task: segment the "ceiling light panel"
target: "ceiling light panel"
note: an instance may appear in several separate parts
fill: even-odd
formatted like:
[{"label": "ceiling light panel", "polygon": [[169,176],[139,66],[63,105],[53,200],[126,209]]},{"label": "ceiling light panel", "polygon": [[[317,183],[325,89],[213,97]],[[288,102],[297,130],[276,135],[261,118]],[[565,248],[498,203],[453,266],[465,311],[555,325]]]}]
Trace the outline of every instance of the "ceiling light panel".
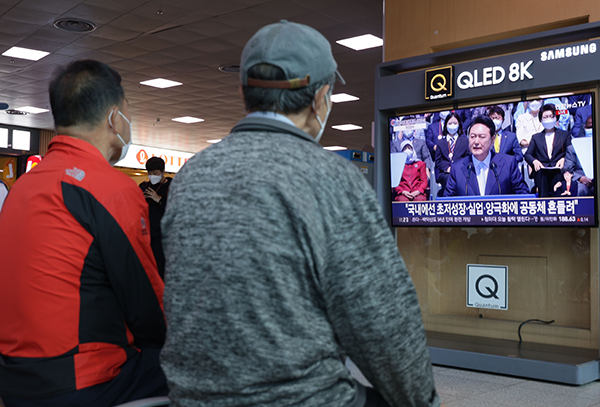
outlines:
[{"label": "ceiling light panel", "polygon": [[347,131],[363,129],[361,128],[363,127],[352,124],[345,124],[341,125],[338,125],[332,126],[332,128],[343,131]]},{"label": "ceiling light panel", "polygon": [[338,151],[347,150],[347,147],[339,146],[330,146],[326,147],[322,147],[326,150],[333,151]]},{"label": "ceiling light panel", "polygon": [[334,103],[339,103],[359,100],[359,98],[355,96],[344,93],[338,93],[340,94],[335,94],[331,96],[331,101]]},{"label": "ceiling light panel", "polygon": [[372,48],[378,47],[383,45],[383,40],[377,37],[370,34],[359,36],[336,41],[339,44],[348,47],[357,51]]},{"label": "ceiling light panel", "polygon": [[47,109],[39,108],[31,106],[24,106],[26,107],[22,107],[15,109],[17,110],[27,112],[33,114],[37,114],[46,112],[50,111]]},{"label": "ceiling light panel", "polygon": [[204,119],[192,117],[190,116],[183,116],[185,117],[173,118],[172,121],[175,121],[189,124],[191,123],[195,123],[202,122],[205,120]]},{"label": "ceiling light panel", "polygon": [[182,85],[182,83],[161,78],[156,78],[158,79],[154,79],[140,82],[140,84],[148,86],[160,88],[162,89]]},{"label": "ceiling light panel", "polygon": [[13,47],[1,54],[4,56],[35,61],[36,61],[48,55],[49,52],[42,51],[24,48],[18,47]]}]

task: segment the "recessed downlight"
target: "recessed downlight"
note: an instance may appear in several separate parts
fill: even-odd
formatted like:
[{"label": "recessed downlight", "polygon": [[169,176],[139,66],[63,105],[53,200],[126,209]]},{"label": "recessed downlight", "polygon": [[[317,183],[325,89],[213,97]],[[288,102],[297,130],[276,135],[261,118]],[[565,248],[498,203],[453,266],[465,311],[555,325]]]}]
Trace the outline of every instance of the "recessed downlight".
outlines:
[{"label": "recessed downlight", "polygon": [[70,18],[62,18],[54,21],[53,26],[58,29],[68,32],[82,33],[91,32],[97,28],[95,24],[89,21],[84,20],[80,19]]},{"label": "recessed downlight", "polygon": [[219,66],[219,71],[226,73],[234,73],[236,74],[240,72],[240,66],[238,65],[222,65],[224,66]]}]

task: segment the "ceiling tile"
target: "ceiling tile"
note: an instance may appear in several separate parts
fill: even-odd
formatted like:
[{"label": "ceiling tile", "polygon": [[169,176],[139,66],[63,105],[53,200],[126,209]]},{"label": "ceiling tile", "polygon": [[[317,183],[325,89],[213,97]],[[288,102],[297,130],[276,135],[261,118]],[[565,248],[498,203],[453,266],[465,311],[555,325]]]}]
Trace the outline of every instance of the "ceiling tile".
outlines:
[{"label": "ceiling tile", "polygon": [[[84,19],[99,25],[105,24],[119,17],[121,13],[117,11],[102,7],[88,4],[80,4],[60,17],[79,18]],[[121,1],[121,3],[127,3],[122,1]]]},{"label": "ceiling tile", "polygon": [[54,0],[50,1],[30,0],[22,0],[18,2],[20,7],[27,8],[33,10],[37,10],[50,12],[54,14],[61,14],[73,8],[79,4],[84,2],[86,0]]}]

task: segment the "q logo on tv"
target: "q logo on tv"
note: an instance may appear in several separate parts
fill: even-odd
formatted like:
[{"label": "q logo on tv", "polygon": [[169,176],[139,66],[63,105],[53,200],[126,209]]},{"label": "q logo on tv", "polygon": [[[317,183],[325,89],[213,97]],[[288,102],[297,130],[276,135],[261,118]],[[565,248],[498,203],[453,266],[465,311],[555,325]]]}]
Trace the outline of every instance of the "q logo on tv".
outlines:
[{"label": "q logo on tv", "polygon": [[453,96],[453,66],[447,66],[445,67],[437,68],[425,71],[425,100],[434,100],[448,98]]}]

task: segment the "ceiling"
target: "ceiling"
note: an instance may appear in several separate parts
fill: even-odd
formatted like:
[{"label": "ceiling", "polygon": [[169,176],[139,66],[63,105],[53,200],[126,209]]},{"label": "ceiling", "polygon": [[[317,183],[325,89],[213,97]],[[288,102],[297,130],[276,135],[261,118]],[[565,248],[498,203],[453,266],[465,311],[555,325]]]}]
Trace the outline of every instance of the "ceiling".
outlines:
[{"label": "ceiling", "polygon": [[[339,145],[358,150],[371,143],[371,125],[374,109],[374,84],[375,66],[382,61],[382,47],[356,51],[336,44],[337,40],[369,33],[382,38],[383,0],[58,0],[0,0],[0,54],[13,46],[36,49],[51,53],[37,62],[0,56],[0,102],[8,103],[11,109],[26,106],[47,108],[49,104],[47,90],[49,79],[55,68],[77,59],[94,59],[109,64],[121,74],[133,124],[133,143],[192,152],[200,151],[208,146],[207,140],[223,138],[245,113],[238,93],[239,75],[219,71],[219,65],[238,65],[243,46],[260,27],[284,19],[309,25],[317,29],[331,42],[334,56],[347,85],[336,84],[334,93],[344,92],[359,97],[359,101],[334,104],[321,144],[325,146]],[[22,116],[10,115],[0,112],[0,123],[43,129],[54,129],[51,112]],[[65,17],[89,20],[98,26],[95,31],[82,34],[61,31],[52,25],[56,19]],[[161,89],[140,85],[140,81],[164,77],[184,84],[176,87]],[[177,123],[170,119],[183,116],[201,117],[205,122],[190,124]],[[332,125],[348,123],[359,125],[363,129],[345,132],[333,129]]]}]

